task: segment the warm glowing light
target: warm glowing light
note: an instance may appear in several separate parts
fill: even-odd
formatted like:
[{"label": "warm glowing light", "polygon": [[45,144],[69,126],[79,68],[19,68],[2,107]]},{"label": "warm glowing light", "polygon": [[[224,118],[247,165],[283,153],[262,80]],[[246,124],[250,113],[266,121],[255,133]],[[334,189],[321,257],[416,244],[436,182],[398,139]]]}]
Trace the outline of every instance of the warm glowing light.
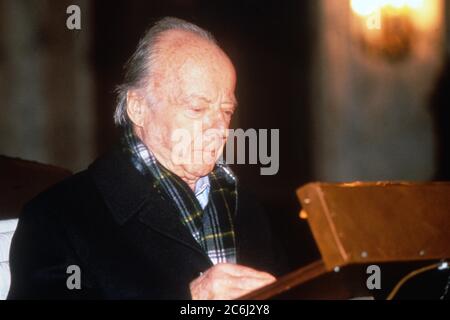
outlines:
[{"label": "warm glowing light", "polygon": [[377,12],[382,9],[387,7],[391,7],[395,9],[402,9],[407,8],[415,10],[419,10],[423,8],[425,0],[351,0],[351,6],[353,11],[359,15],[363,16],[367,16]]},{"label": "warm glowing light", "polygon": [[361,18],[364,18],[368,29],[373,29],[384,13],[387,13],[391,16],[408,16],[420,30],[431,29],[439,22],[440,10],[442,9],[439,0],[350,0],[351,8],[354,13]]},{"label": "warm glowing light", "polygon": [[369,1],[359,0],[352,0],[351,3],[352,10],[359,15],[365,16],[369,15],[373,13],[380,8],[380,2],[382,1],[376,0]]},{"label": "warm glowing light", "polygon": [[443,17],[442,13],[443,5],[443,0],[348,0],[353,14],[351,22],[354,37],[364,52],[386,57],[391,61],[399,61],[407,57],[414,52],[418,52],[422,42],[435,30],[442,24]]},{"label": "warm glowing light", "polygon": [[408,56],[420,43],[421,36],[428,34],[437,28],[442,21],[442,0],[350,0],[349,3],[354,14],[352,21],[353,31],[361,46],[366,51],[387,57],[393,61],[398,61]]}]

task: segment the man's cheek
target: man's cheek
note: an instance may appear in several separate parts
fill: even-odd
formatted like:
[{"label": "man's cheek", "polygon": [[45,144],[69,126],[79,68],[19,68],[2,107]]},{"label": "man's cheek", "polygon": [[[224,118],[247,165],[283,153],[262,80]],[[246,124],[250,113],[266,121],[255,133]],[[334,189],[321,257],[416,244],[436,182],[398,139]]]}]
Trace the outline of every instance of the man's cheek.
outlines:
[{"label": "man's cheek", "polygon": [[178,128],[172,132],[171,137],[171,147],[169,148],[171,153],[171,159],[174,164],[182,165],[186,165],[190,164],[194,161],[195,155],[193,155],[193,149],[192,136],[189,130],[181,128]]},{"label": "man's cheek", "polygon": [[222,153],[225,142],[225,141],[220,135],[216,134],[215,135],[211,135],[206,137],[203,151],[204,149],[203,155],[204,153],[204,163],[207,164],[213,164],[217,161],[221,154]]}]

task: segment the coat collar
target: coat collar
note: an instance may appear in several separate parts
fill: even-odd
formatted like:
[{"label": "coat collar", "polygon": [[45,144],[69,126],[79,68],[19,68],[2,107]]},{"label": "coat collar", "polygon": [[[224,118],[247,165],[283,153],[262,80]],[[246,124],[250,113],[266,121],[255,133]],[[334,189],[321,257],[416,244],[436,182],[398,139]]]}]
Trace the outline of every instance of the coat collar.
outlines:
[{"label": "coat collar", "polygon": [[92,177],[108,208],[113,215],[117,223],[123,224],[143,207],[143,205],[151,195],[150,190],[151,186],[139,172],[135,169],[130,161],[126,158],[126,154],[122,151],[120,145],[116,145],[113,149],[96,160],[88,169],[88,171]]},{"label": "coat collar", "polygon": [[115,146],[112,150],[99,158],[87,169],[101,195],[104,200],[106,205],[116,221],[119,225],[123,225],[134,216],[136,215],[140,221],[158,232],[166,236],[182,243],[201,253],[210,260],[207,255],[195,240],[188,230],[181,222],[177,211],[171,200],[157,190],[133,165],[119,144]]}]

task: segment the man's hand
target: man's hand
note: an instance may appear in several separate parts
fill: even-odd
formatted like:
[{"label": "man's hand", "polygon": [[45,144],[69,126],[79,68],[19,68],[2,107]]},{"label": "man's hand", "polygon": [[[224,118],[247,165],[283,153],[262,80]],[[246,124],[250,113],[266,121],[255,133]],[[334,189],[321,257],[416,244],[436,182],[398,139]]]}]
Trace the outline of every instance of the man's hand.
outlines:
[{"label": "man's hand", "polygon": [[236,299],[257,289],[272,283],[276,280],[273,276],[267,273],[258,271],[247,267],[231,264],[218,264],[208,270],[201,276],[191,282],[190,289],[193,300],[229,300]]}]

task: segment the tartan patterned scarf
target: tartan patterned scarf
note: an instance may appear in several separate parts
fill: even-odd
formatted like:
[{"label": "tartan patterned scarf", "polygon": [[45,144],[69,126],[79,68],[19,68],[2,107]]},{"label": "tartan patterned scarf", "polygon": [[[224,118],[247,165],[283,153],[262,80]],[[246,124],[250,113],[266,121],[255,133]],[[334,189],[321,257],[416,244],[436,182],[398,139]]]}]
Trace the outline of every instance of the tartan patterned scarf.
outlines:
[{"label": "tartan patterned scarf", "polygon": [[122,139],[122,145],[131,157],[131,161],[138,171],[172,200],[179,212],[181,221],[188,229],[197,242],[209,257],[213,264],[222,263],[236,263],[236,251],[235,236],[233,224],[233,218],[237,211],[237,180],[229,167],[219,162],[208,176],[211,186],[208,203],[203,210],[201,206],[190,187],[179,177],[161,165],[152,153],[134,133],[130,127],[126,127]]}]

